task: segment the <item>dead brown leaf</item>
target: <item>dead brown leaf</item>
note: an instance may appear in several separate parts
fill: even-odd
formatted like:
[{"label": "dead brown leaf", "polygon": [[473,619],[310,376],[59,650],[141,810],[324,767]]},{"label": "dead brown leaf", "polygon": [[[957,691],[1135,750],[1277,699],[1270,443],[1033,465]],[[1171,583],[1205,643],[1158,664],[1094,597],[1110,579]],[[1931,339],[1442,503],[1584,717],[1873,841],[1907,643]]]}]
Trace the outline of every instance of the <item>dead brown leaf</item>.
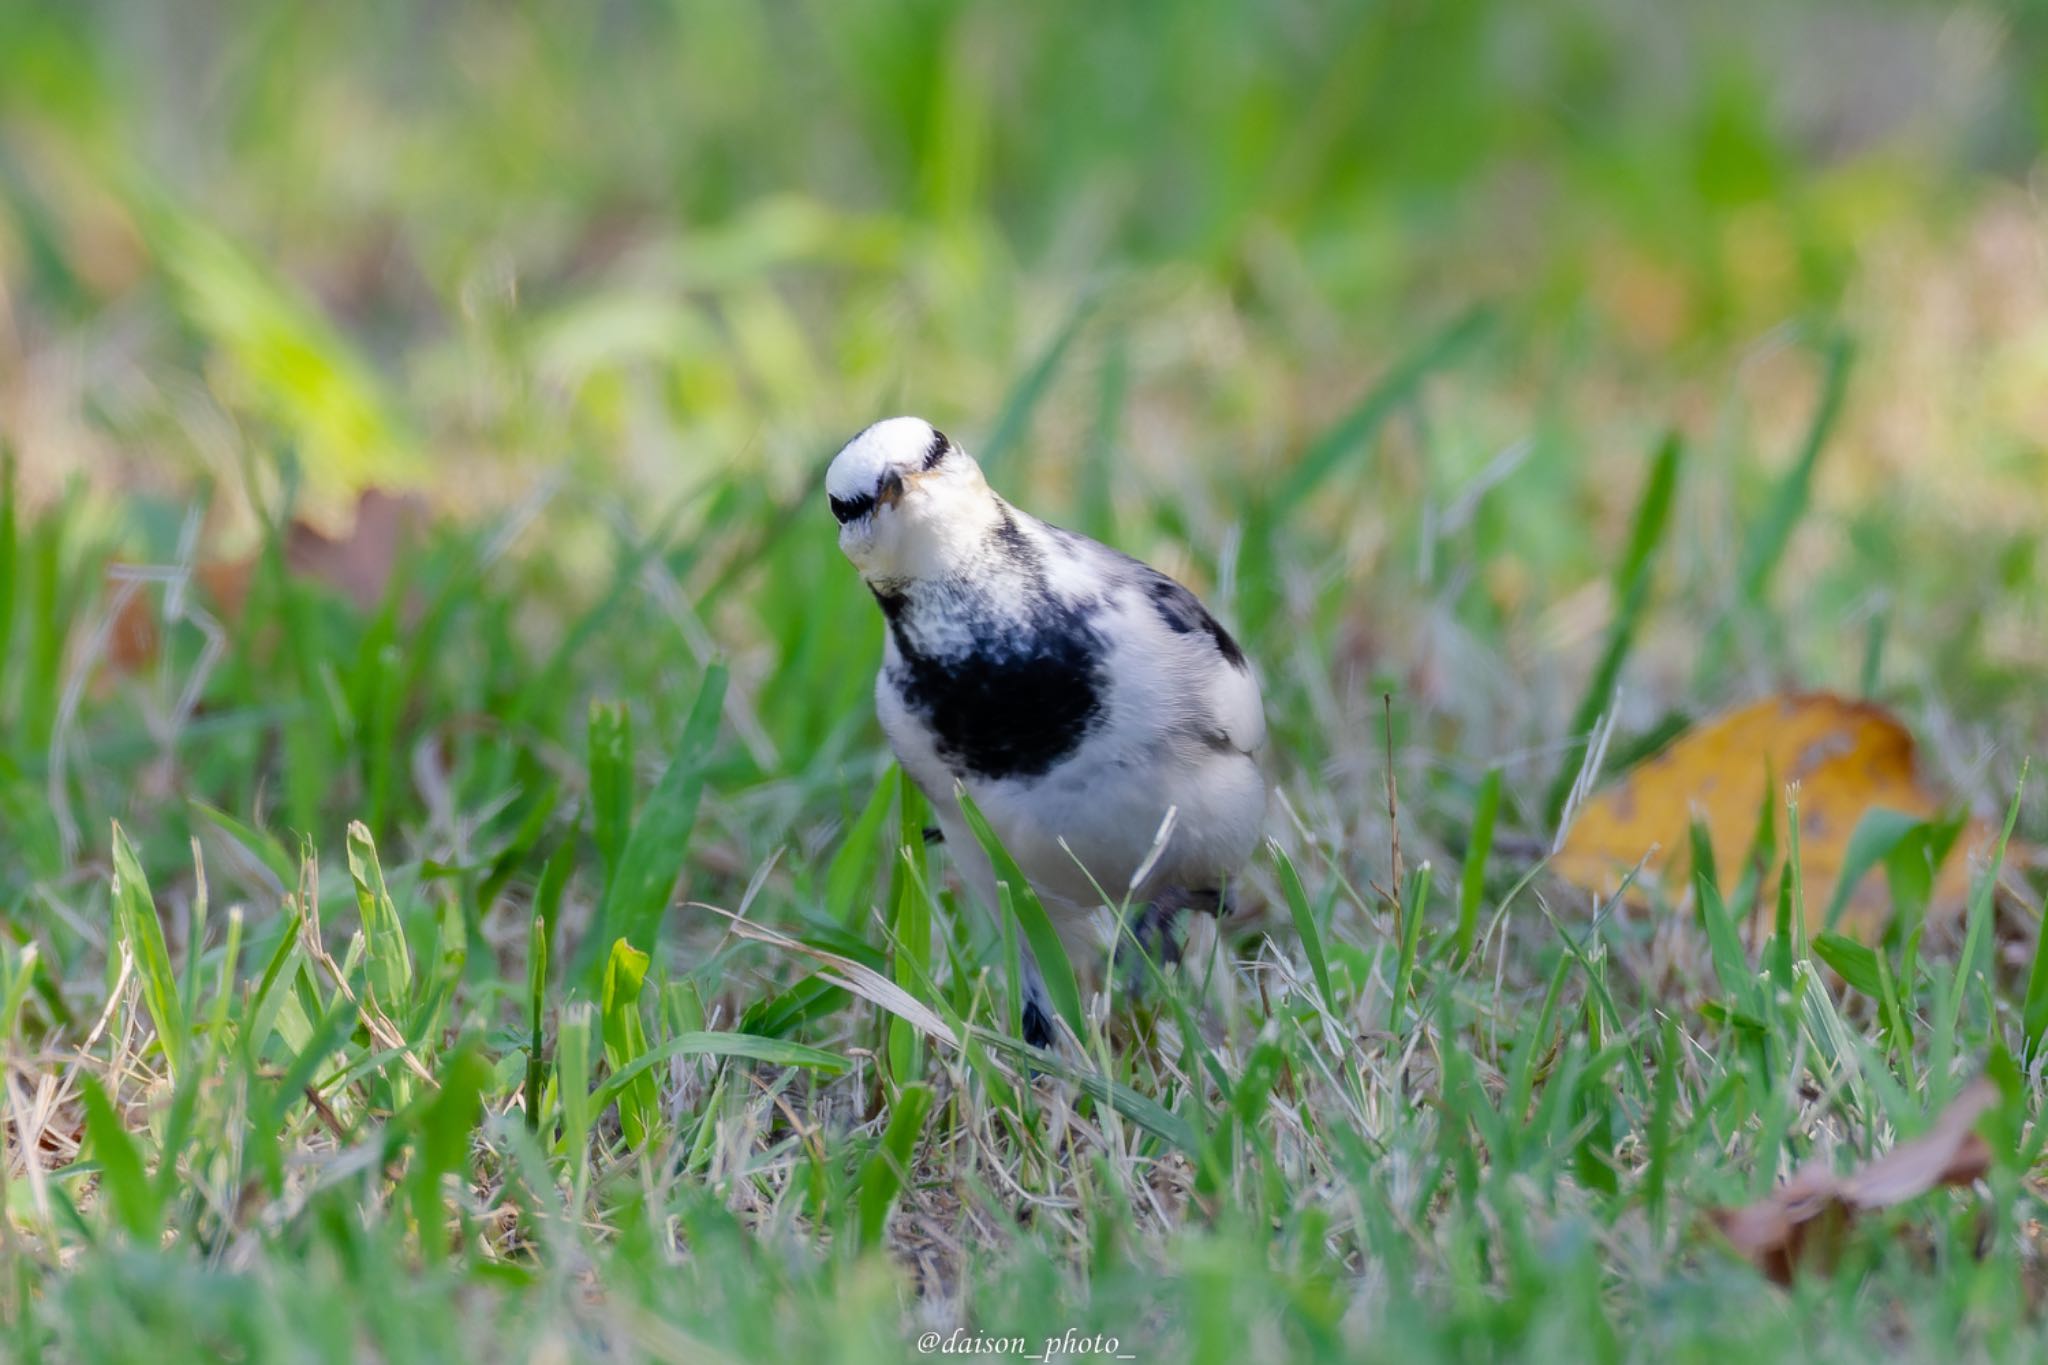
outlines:
[{"label": "dead brown leaf", "polygon": [[[1874,704],[1824,693],[1778,695],[1705,721],[1585,803],[1551,865],[1560,876],[1597,894],[1612,894],[1644,859],[1643,881],[1681,895],[1690,871],[1689,832],[1694,816],[1705,822],[1712,839],[1718,886],[1735,887],[1751,846],[1768,785],[1775,785],[1778,857],[1761,889],[1773,894],[1786,852],[1784,789],[1797,783],[1801,869],[1809,932],[1820,932],[1856,826],[1869,811],[1883,808],[1922,818],[1938,816],[1949,804],[1919,776],[1913,737],[1890,712]],[[1928,918],[1933,922],[1955,917],[1968,897],[1972,853],[1988,849],[1997,831],[1973,819],[1939,868]],[[1856,885],[1838,928],[1868,941],[1880,933],[1890,906],[1883,875],[1872,871]],[[1730,907],[1746,915],[1753,906]]]},{"label": "dead brown leaf", "polygon": [[[369,489],[359,496],[351,529],[339,538],[331,537],[304,520],[295,520],[285,534],[284,559],[291,574],[335,589],[362,611],[372,611],[386,596],[399,556],[419,535],[429,519],[427,505],[419,496]],[[107,641],[106,662],[115,674],[132,674],[155,662],[160,649],[162,592],[120,584],[110,575],[107,586],[119,602]],[[192,571],[196,591],[218,618],[230,625],[238,619],[260,556],[254,553],[237,558],[203,561]]]},{"label": "dead brown leaf", "polygon": [[[123,581],[110,573],[106,577],[106,589],[119,602],[107,638],[106,663],[115,674],[132,674],[155,662],[159,652],[161,632],[159,618],[164,604],[161,590]],[[239,614],[254,564],[253,558],[201,563],[192,574],[198,595],[218,617],[231,622]]]},{"label": "dead brown leaf", "polygon": [[1807,1166],[1765,1199],[1740,1209],[1716,1209],[1708,1216],[1735,1250],[1777,1283],[1787,1284],[1802,1265],[1828,1269],[1837,1257],[1846,1232],[1861,1214],[1906,1202],[1942,1185],[1967,1185],[1984,1174],[1990,1163],[1990,1148],[1976,1130],[1977,1121],[1999,1101],[1999,1090],[1989,1078],[1980,1078],[1966,1087],[1941,1115],[1931,1132],[1902,1145],[1858,1170],[1840,1175],[1821,1165]]},{"label": "dead brown leaf", "polygon": [[339,590],[361,610],[371,611],[384,599],[400,553],[427,522],[427,506],[421,497],[368,489],[359,496],[353,525],[346,538],[332,539],[305,522],[294,522],[286,541],[286,561],[293,573]]}]

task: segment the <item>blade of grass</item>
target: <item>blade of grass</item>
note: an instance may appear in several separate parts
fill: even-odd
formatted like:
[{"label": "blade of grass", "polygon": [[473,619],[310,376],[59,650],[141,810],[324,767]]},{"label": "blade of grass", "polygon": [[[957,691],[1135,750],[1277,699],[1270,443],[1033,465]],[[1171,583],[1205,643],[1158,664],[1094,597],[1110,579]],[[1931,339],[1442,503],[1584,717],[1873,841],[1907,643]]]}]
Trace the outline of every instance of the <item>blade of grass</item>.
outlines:
[{"label": "blade of grass", "polygon": [[[902,779],[901,769],[892,764],[845,836],[827,868],[823,901],[827,915],[857,930],[864,913],[863,899],[872,889],[882,830],[892,806],[896,804]],[[921,839],[921,831],[904,824],[902,840]]]},{"label": "blade of grass", "polygon": [[1459,914],[1456,935],[1457,959],[1461,962],[1469,958],[1475,945],[1479,912],[1484,893],[1486,867],[1490,854],[1503,784],[1503,770],[1497,766],[1490,768],[1483,780],[1476,799],[1466,857],[1461,869],[1459,895]]},{"label": "blade of grass", "polygon": [[1653,1081],[1653,1096],[1647,1135],[1648,1154],[1643,1189],[1653,1229],[1661,1233],[1666,1219],[1666,1193],[1670,1186],[1674,1151],[1672,1127],[1677,1098],[1679,1065],[1681,1055],[1676,1022],[1670,1014],[1662,1014],[1660,1018],[1658,1068]]},{"label": "blade of grass", "polygon": [[1841,411],[1853,347],[1845,336],[1835,335],[1825,347],[1819,400],[1796,459],[1779,483],[1762,517],[1753,523],[1744,544],[1737,580],[1742,599],[1752,610],[1761,610],[1770,580],[1810,502],[1812,482],[1818,459]]},{"label": "blade of grass", "polygon": [[1291,861],[1277,843],[1269,840],[1268,846],[1278,869],[1281,885],[1325,1010],[1335,1015],[1336,1005],[1326,956],[1314,914],[1298,874]]},{"label": "blade of grass", "polygon": [[1851,834],[1824,919],[1824,930],[1834,930],[1856,887],[1866,874],[1886,859],[1899,844],[1926,823],[1921,817],[1882,808],[1871,808],[1863,814]]},{"label": "blade of grass", "polygon": [[799,940],[762,925],[752,923],[716,907],[702,907],[726,918],[730,931],[737,936],[813,958],[836,970],[837,975],[821,973],[814,979],[823,985],[842,988],[913,1024],[934,1039],[955,1047],[958,1041],[952,1026],[931,1007],[914,997],[872,967],[850,957]]},{"label": "blade of grass", "polygon": [[[1156,1102],[1091,1070],[1079,1068],[1055,1054],[1027,1044],[1013,1034],[973,1026],[967,1036],[998,1053],[1070,1083],[1185,1153],[1196,1155],[1199,1143],[1192,1126]],[[930,1009],[878,973],[860,963],[733,916],[719,910],[735,934],[815,958],[840,970],[836,983],[919,1026],[930,1038],[956,1049],[963,1046],[962,1039]],[[713,1034],[714,1038],[755,1040],[744,1034]],[[795,1046],[774,1040],[760,1040],[779,1047]],[[764,1054],[762,1060],[781,1060]]]},{"label": "blade of grass", "polygon": [[5,703],[7,667],[12,657],[12,629],[18,576],[18,540],[15,460],[11,447],[0,437],[0,703]]},{"label": "blade of grass", "polygon": [[557,1033],[555,1061],[557,1100],[563,1124],[554,1149],[567,1158],[573,1192],[572,1209],[581,1209],[588,1174],[590,1130],[596,1109],[591,1092],[597,1012],[589,1001],[573,1001],[563,1011]]},{"label": "blade of grass", "polygon": [[587,728],[589,807],[593,815],[593,837],[599,852],[607,888],[615,879],[632,824],[634,795],[633,744],[630,713],[623,704],[592,701]]},{"label": "blade of grass", "polygon": [[1738,917],[1747,920],[1754,914],[1765,877],[1777,861],[1778,787],[1774,768],[1767,764],[1765,785],[1759,805],[1758,818],[1733,897],[1726,902]]},{"label": "blade of grass", "polygon": [[1545,826],[1557,826],[1584,760],[1594,727],[1609,704],[1617,681],[1629,654],[1648,603],[1653,555],[1667,533],[1683,454],[1683,442],[1674,431],[1664,436],[1653,458],[1650,473],[1637,507],[1630,537],[1612,580],[1616,607],[1600,657],[1568,725],[1566,749],[1545,800]]},{"label": "blade of grass", "polygon": [[1108,1104],[1119,1114],[1189,1156],[1199,1156],[1202,1144],[1192,1124],[1155,1101],[1090,1069],[1084,1069],[1047,1050],[1036,1048],[1011,1035],[975,1026],[971,1031],[972,1037],[992,1051],[1074,1085],[1100,1103]]},{"label": "blade of grass", "polygon": [[[625,1070],[649,1050],[639,1003],[650,958],[622,939],[615,941],[605,969],[602,999],[602,1014],[605,1058],[614,1075]],[[635,1150],[645,1147],[659,1120],[659,1100],[653,1077],[642,1070],[619,1094],[620,1116],[627,1141]]]},{"label": "blade of grass", "polygon": [[[414,1212],[421,1251],[438,1259],[454,1250],[443,1232],[442,1179],[466,1168],[482,1105],[483,1090],[490,1078],[490,1069],[474,1036],[461,1040],[441,1072],[439,1088],[425,1091],[411,1125],[415,1132],[415,1163],[410,1180]],[[407,1127],[402,1118],[396,1126]]]},{"label": "blade of grass", "polygon": [[1793,782],[1787,788],[1787,859],[1785,869],[1785,889],[1782,894],[1775,934],[1778,941],[1776,968],[1781,982],[1791,983],[1791,968],[1793,961],[1808,958],[1807,911],[1805,893],[1798,803],[1800,792],[1799,783]]},{"label": "blade of grass", "polygon": [[1835,932],[1823,932],[1813,939],[1811,945],[1813,954],[1839,975],[1848,986],[1874,1000],[1882,1000],[1884,985],[1879,953],[1869,946]]},{"label": "blade of grass", "polygon": [[1693,880],[1697,913],[1709,945],[1711,962],[1724,997],[1736,1008],[1753,1013],[1756,982],[1741,944],[1739,932],[1714,881],[1712,857],[1703,823],[1695,820]]},{"label": "blade of grass", "polygon": [[1882,1031],[1902,1063],[1906,1061],[1912,1045],[1913,1035],[1909,1017],[1904,1009],[1900,991],[1886,958],[1880,953],[1877,958],[1877,967],[1879,976]]},{"label": "blade of grass", "polygon": [[394,1017],[402,1016],[412,1006],[413,966],[404,928],[388,890],[373,839],[362,822],[350,823],[346,838],[347,861],[362,922],[367,954],[366,979],[379,1004]]},{"label": "blade of grass", "polygon": [[107,1192],[117,1221],[135,1241],[147,1244],[156,1240],[160,1212],[153,1185],[146,1177],[138,1147],[121,1122],[99,1081],[90,1071],[81,1069],[78,1074],[80,1094],[85,1110],[86,1129],[99,1165],[102,1185]]},{"label": "blade of grass", "polygon": [[[1893,912],[1885,927],[1884,942],[1888,948],[1914,942],[1924,929],[1926,912],[1932,900],[1938,871],[1954,850],[1969,822],[1968,812],[1959,809],[1946,817],[1937,816],[1916,826],[1884,858],[1886,882],[1893,900]],[[1913,953],[1900,958],[1901,978],[1910,981],[1913,973]]]},{"label": "blade of grass", "polygon": [[[2031,965],[2022,1010],[2023,1035],[2026,1059],[2030,1062],[2040,1054],[2044,1040],[2048,1040],[2048,933],[2043,933],[2037,942],[2035,955]],[[1987,888],[1996,879],[1997,868],[2002,862],[2006,841],[2013,826],[2019,800],[2016,796],[1999,843],[1998,856],[1986,877]],[[1973,898],[1973,933],[1977,919]],[[2024,789],[2024,776],[2020,784]]]},{"label": "blade of grass", "polygon": [[259,1165],[265,1167],[273,1194],[282,1191],[283,1172],[279,1147],[290,1106],[304,1098],[315,1077],[344,1044],[358,1011],[344,993],[337,992],[331,1006],[309,1027],[304,1045],[296,1051],[281,1080],[267,1092],[267,1098],[250,1126],[251,1141],[259,1146]]},{"label": "blade of grass", "polygon": [[[1086,1037],[1077,981],[1060,939],[1036,893],[964,787],[958,787],[955,794],[970,828],[995,867],[1001,914],[1016,920],[1035,960],[1053,1006],[1079,1038]],[[1012,985],[1021,992],[1021,980]]]},{"label": "blade of grass", "polygon": [[[637,592],[646,566],[660,558],[680,522],[703,495],[699,488],[684,489],[654,520],[655,530],[648,536],[622,548],[603,598],[575,621],[522,691],[508,722],[515,725],[530,722],[544,708],[555,704],[570,680],[573,663],[590,651],[591,643],[622,606]],[[715,601],[723,592],[723,584],[714,584],[707,596]]]},{"label": "blade of grass", "polygon": [[17,725],[13,739],[21,746],[41,750],[49,745],[58,704],[64,652],[73,625],[72,606],[63,585],[63,552],[66,528],[75,518],[75,502],[68,499],[56,513],[46,514],[27,535],[27,545],[16,550],[17,573],[27,576],[32,588],[26,595],[25,639],[19,648],[27,654],[26,665],[19,673]]},{"label": "blade of grass", "polygon": [[[914,784],[903,784],[904,818],[900,824],[904,834],[893,875],[891,937],[893,979],[910,994],[929,981],[932,910],[926,875],[926,849],[921,835],[924,801]],[[908,1022],[897,1019],[890,1021],[888,1049],[892,1077],[901,1084],[918,1078],[923,1070],[924,1052],[920,1035]]]},{"label": "blade of grass", "polygon": [[27,944],[18,955],[4,941],[0,941],[0,957],[4,957],[6,986],[0,997],[0,1037],[13,1037],[20,1025],[21,1013],[34,986],[40,959],[39,950],[34,943]]},{"label": "blade of grass", "polygon": [[[1581,1134],[1572,1151],[1574,1169],[1586,1187],[1614,1195],[1620,1186],[1614,1156],[1613,1118],[1615,1085],[1606,1078],[1613,1059],[1608,1052],[1599,1001],[1590,993],[1586,1002],[1587,1051],[1593,1058],[1570,1084],[1574,1126]],[[1604,973],[1606,959],[1603,945],[1596,945],[1602,949],[1594,961]]]},{"label": "blade of grass", "polygon": [[538,1131],[545,1080],[544,1041],[544,1019],[549,947],[548,924],[537,899],[530,921],[528,948],[528,1021],[529,1032],[524,1094],[526,1127],[531,1131]]},{"label": "blade of grass", "polygon": [[1267,508],[1271,524],[1278,525],[1348,458],[1368,446],[1388,419],[1413,397],[1426,377],[1457,360],[1492,329],[1492,314],[1477,307],[1462,314],[1396,363],[1347,413],[1323,432],[1303,453]]},{"label": "blade of grass", "polygon": [[1113,477],[1118,431],[1129,390],[1129,344],[1121,332],[1113,333],[1104,348],[1093,426],[1081,473],[1080,522],[1083,533],[1100,540],[1114,540]]},{"label": "blade of grass", "polygon": [[1866,627],[1865,645],[1859,672],[1859,695],[1867,699],[1876,699],[1880,687],[1883,657],[1890,619],[1889,607],[1882,602],[1872,611]]},{"label": "blade of grass", "polygon": [[727,675],[723,665],[714,665],[706,671],[675,756],[635,822],[622,853],[617,875],[608,884],[594,922],[580,946],[577,976],[595,987],[609,944],[621,938],[651,957],[662,919],[686,859],[702,791],[705,764],[718,733]]},{"label": "blade of grass", "polygon": [[1061,327],[1030,369],[1022,376],[1007,398],[995,426],[976,452],[977,463],[990,470],[1027,433],[1032,416],[1049,390],[1069,350],[1095,308],[1098,296],[1090,292],[1077,300]]},{"label": "blade of grass", "polygon": [[183,1062],[188,1023],[163,931],[146,878],[124,830],[117,820],[111,827],[114,874],[112,892],[121,935],[128,943],[140,977],[145,1004],[155,1026],[174,1080]]},{"label": "blade of grass", "polygon": [[646,1050],[628,1065],[610,1073],[592,1095],[593,1113],[598,1113],[659,1066],[675,1058],[687,1056],[715,1056],[741,1059],[838,1075],[850,1069],[850,1063],[838,1055],[800,1043],[739,1032],[701,1031],[677,1034]]},{"label": "blade of grass", "polygon": [[[164,1211],[170,1208],[187,1183],[180,1170],[180,1157],[193,1137],[199,1099],[210,1078],[210,1073],[195,1068],[176,1086],[168,1113],[163,1122],[157,1160],[157,1171],[152,1182],[151,1197],[154,1203],[151,1221],[151,1236],[161,1231]],[[226,1052],[225,1044],[216,1036],[208,1061],[216,1060]]]},{"label": "blade of grass", "polygon": [[225,811],[194,798],[187,803],[191,811],[215,827],[223,835],[274,875],[280,888],[290,887],[296,882],[297,870],[287,850],[276,839]]},{"label": "blade of grass", "polygon": [[890,1211],[909,1176],[916,1143],[932,1101],[932,1090],[921,1083],[905,1086],[896,1098],[889,1123],[877,1148],[864,1165],[859,1180],[858,1245],[865,1247],[880,1245]]},{"label": "blade of grass", "polygon": [[[1981,959],[1989,951],[1992,928],[1992,904],[1997,883],[2022,800],[2031,763],[2025,762],[1989,865],[1973,888],[1967,911],[1967,925],[1963,948],[1957,960],[1955,983],[1944,1031],[1953,1040],[1971,979],[1985,975]],[[2034,1002],[2040,955],[2037,948],[2035,970],[2031,972],[2026,1001]],[[2029,1039],[2035,1036],[2026,1026],[2028,1011],[2025,1004],[2022,1009],[2023,1029]],[[2048,1005],[2043,1005],[2033,1018],[2048,1022]],[[2048,1000],[2048,986],[2043,986],[2042,997]]]},{"label": "blade of grass", "polygon": [[1389,1032],[1398,1035],[1402,1032],[1429,894],[1432,875],[1431,863],[1424,862],[1411,874],[1405,903],[1408,907],[1403,929],[1390,1003]]}]

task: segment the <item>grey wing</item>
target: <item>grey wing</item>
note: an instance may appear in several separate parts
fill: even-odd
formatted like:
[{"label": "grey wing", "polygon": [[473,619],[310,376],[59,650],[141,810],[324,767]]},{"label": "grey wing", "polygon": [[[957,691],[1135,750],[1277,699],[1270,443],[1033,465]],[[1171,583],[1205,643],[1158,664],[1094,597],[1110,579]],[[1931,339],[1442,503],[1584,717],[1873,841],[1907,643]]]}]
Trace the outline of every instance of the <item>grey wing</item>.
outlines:
[{"label": "grey wing", "polygon": [[1081,602],[1099,592],[1104,579],[1117,585],[1118,604],[1148,643],[1140,651],[1162,650],[1176,664],[1171,681],[1153,680],[1157,691],[1139,684],[1138,692],[1153,691],[1148,700],[1176,711],[1188,706],[1203,713],[1200,718],[1228,745],[1249,756],[1264,746],[1266,727],[1260,688],[1242,648],[1192,591],[1170,577],[1135,558],[1082,535],[1019,515],[1019,519],[1061,556],[1086,570],[1067,582],[1055,577],[1054,590],[1071,601]]},{"label": "grey wing", "polygon": [[1194,659],[1200,675],[1194,680],[1199,697],[1224,739],[1243,754],[1254,754],[1265,744],[1266,729],[1261,690],[1249,662],[1237,642],[1189,588],[1134,559],[1137,585],[1146,597],[1149,609],[1180,641],[1184,653]]}]

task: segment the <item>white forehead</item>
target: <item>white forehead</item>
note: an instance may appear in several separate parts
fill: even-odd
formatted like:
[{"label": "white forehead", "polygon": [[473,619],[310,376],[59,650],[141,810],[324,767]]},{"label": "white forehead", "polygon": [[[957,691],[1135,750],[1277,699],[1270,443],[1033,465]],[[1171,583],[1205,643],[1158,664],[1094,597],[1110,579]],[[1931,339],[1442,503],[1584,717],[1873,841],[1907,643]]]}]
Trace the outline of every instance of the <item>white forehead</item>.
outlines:
[{"label": "white forehead", "polygon": [[826,486],[827,495],[843,499],[873,493],[881,477],[889,470],[912,471],[921,468],[936,436],[934,426],[919,417],[903,416],[877,422],[860,432],[840,450],[827,471]]}]

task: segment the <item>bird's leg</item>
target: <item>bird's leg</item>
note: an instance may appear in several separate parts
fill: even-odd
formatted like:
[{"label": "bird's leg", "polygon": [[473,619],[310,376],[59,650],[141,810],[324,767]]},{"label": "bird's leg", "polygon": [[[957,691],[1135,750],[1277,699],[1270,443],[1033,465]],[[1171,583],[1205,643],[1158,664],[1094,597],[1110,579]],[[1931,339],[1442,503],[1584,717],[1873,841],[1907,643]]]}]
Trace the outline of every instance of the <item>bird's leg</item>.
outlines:
[{"label": "bird's leg", "polygon": [[1023,955],[1023,997],[1021,1019],[1024,1041],[1036,1047],[1051,1048],[1055,1041],[1052,1007],[1044,980],[1034,958],[1028,952]]},{"label": "bird's leg", "polygon": [[1181,915],[1188,910],[1217,915],[1224,909],[1224,895],[1215,889],[1191,889],[1177,886],[1160,889],[1148,903],[1137,908],[1128,921],[1126,938],[1115,946],[1116,961],[1126,969],[1126,992],[1133,998],[1143,998],[1147,979],[1144,964],[1132,951],[1133,947],[1161,967],[1181,962],[1184,934]]}]

